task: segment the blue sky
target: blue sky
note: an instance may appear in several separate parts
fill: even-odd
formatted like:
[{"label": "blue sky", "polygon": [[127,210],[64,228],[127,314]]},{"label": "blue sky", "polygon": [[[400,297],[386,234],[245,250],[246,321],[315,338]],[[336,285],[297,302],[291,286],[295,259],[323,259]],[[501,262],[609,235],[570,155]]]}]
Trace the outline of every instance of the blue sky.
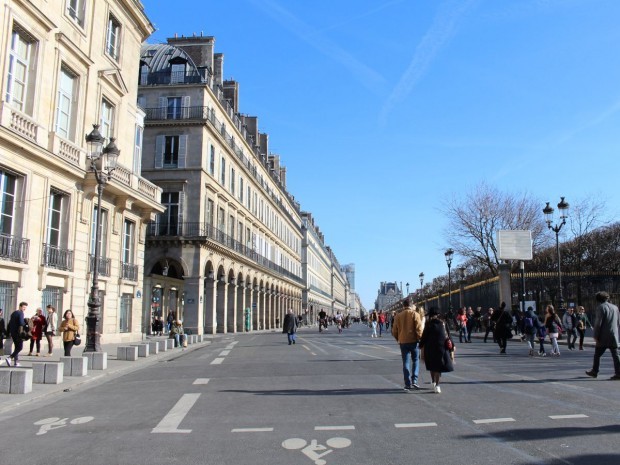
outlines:
[{"label": "blue sky", "polygon": [[169,37],[204,33],[216,37],[216,51],[224,54],[224,76],[240,82],[240,112],[258,116],[260,131],[270,133],[270,150],[280,155],[287,168],[288,188],[306,210],[311,211],[341,263],[356,263],[356,289],[366,307],[373,307],[380,281],[410,282],[412,291],[419,285],[418,274],[423,271],[427,280],[448,272],[444,258],[446,218],[440,210],[442,202],[483,182],[507,192],[527,192],[535,198],[556,204],[563,195],[571,202],[594,194],[606,201],[608,219],[617,220],[620,202],[620,1],[616,0],[298,0],[177,0],[173,2],[142,0],[147,14],[158,29],[148,42],[164,42]]}]

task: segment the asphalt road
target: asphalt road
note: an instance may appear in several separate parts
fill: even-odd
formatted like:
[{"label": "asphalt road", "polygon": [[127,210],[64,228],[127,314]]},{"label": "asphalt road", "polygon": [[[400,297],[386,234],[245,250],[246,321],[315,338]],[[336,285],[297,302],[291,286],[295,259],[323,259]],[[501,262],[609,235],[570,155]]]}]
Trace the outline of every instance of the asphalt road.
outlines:
[{"label": "asphalt road", "polygon": [[500,355],[496,345],[478,340],[470,344],[457,344],[456,371],[443,377],[441,394],[432,393],[429,373],[421,366],[420,392],[404,393],[399,349],[392,337],[370,339],[368,328],[356,324],[341,335],[332,327],[322,335],[314,328],[301,331],[296,345],[288,346],[285,335],[275,333],[222,335],[205,347],[96,385],[90,384],[6,411],[0,419],[0,465],[19,464],[106,464],[303,465],[507,464],[620,464],[620,382],[606,380],[612,375],[611,358],[605,356],[598,380],[586,377],[584,371],[590,367],[593,350],[562,352],[562,357],[530,358],[525,343],[509,342],[508,355]]}]

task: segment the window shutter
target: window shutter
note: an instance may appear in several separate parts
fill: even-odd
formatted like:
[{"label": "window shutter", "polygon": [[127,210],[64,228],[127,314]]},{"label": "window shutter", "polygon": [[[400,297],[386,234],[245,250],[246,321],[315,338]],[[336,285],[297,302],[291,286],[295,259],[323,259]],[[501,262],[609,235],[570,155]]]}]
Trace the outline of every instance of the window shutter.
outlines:
[{"label": "window shutter", "polygon": [[185,168],[186,166],[187,145],[188,135],[180,135],[179,138],[178,160],[178,164],[177,167],[180,168]]},{"label": "window shutter", "polygon": [[185,192],[181,191],[180,193],[179,191],[179,202],[178,219],[179,225],[182,225],[184,216],[184,202]]},{"label": "window shutter", "polygon": [[167,98],[165,97],[160,97],[159,100],[159,105],[160,119],[167,119]]},{"label": "window shutter", "polygon": [[154,168],[157,169],[163,169],[163,164],[165,145],[165,135],[160,135],[156,137],[155,159]]},{"label": "window shutter", "polygon": [[190,96],[183,96],[182,101],[182,116],[185,120],[186,119],[190,117]]}]

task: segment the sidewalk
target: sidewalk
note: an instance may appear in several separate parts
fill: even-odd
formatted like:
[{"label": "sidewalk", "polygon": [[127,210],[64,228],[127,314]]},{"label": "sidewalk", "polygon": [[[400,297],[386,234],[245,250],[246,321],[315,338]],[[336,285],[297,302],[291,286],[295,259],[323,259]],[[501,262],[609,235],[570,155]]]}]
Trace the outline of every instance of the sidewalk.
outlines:
[{"label": "sidewalk", "polygon": [[[593,337],[585,336],[583,347],[594,348],[595,346],[595,342]],[[473,333],[471,334],[472,339],[478,339],[483,340],[484,338],[485,331],[481,332]],[[567,346],[567,338],[565,334],[558,341],[558,346]],[[520,335],[515,335],[513,338],[508,340],[509,343],[522,343]],[[458,340],[458,331],[454,330],[451,330],[451,335],[454,340]],[[489,343],[493,343],[493,338],[492,333],[489,333],[488,339],[487,339]],[[547,336],[545,339],[545,344],[547,348],[550,347],[550,342]],[[579,342],[578,338],[575,343],[578,351]],[[536,345],[538,346],[538,337],[536,337],[535,340]],[[525,341],[522,342],[525,344]]]},{"label": "sidewalk", "polygon": [[[144,357],[140,357],[135,361],[117,360],[117,347],[122,346],[134,345],[151,341],[166,340],[167,336],[148,336],[142,341],[137,341],[129,343],[102,344],[102,351],[108,353],[107,370],[89,370],[87,375],[82,377],[64,377],[62,384],[33,384],[31,393],[25,394],[0,394],[0,414],[34,401],[67,392],[84,385],[91,385],[96,382],[101,383],[118,376],[142,369],[161,361],[172,359],[207,346],[225,334],[203,335],[203,341],[188,345],[185,349],[177,348],[171,349]],[[32,368],[32,362],[58,362],[64,353],[62,347],[54,348],[54,354],[50,357],[23,355],[28,353],[27,344],[25,344],[25,349],[20,354],[21,367],[16,369]],[[82,355],[83,347],[73,347],[72,356]],[[2,363],[0,370],[6,369],[6,364]]]}]

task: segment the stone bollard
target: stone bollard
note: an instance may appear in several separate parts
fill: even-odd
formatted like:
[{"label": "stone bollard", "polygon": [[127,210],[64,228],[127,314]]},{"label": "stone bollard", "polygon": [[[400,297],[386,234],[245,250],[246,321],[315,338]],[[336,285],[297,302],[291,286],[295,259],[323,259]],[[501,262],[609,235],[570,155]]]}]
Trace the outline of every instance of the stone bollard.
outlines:
[{"label": "stone bollard", "polygon": [[60,384],[63,382],[64,368],[64,363],[60,362],[33,362],[32,366],[33,368],[33,384]]},{"label": "stone bollard", "polygon": [[160,352],[164,352],[168,350],[167,341],[168,340],[159,340],[161,341],[157,341],[158,347]]},{"label": "stone bollard", "polygon": [[32,392],[33,375],[33,371],[29,369],[10,368],[0,370],[0,393],[5,394],[26,394]]},{"label": "stone bollard", "polygon": [[78,356],[72,356],[68,357],[62,356],[60,358],[60,362],[64,363],[64,368],[63,370],[64,376],[81,377],[86,376],[88,372],[88,360],[86,357]]},{"label": "stone bollard", "polygon": [[149,349],[149,345],[147,344],[141,343],[143,344],[138,344],[131,346],[133,347],[137,347],[138,349],[138,357],[148,357],[150,353]]},{"label": "stone bollard", "polygon": [[107,364],[108,356],[107,352],[86,352],[82,355],[88,359],[87,366],[88,370],[107,370]]},{"label": "stone bollard", "polygon": [[174,349],[175,340],[173,339],[166,339],[166,345],[168,350]]},{"label": "stone bollard", "polygon": [[148,342],[149,352],[151,354],[158,354],[159,350],[159,345],[158,341],[150,341]]},{"label": "stone bollard", "polygon": [[118,346],[117,349],[117,359],[119,360],[136,361],[138,357],[138,346]]}]

